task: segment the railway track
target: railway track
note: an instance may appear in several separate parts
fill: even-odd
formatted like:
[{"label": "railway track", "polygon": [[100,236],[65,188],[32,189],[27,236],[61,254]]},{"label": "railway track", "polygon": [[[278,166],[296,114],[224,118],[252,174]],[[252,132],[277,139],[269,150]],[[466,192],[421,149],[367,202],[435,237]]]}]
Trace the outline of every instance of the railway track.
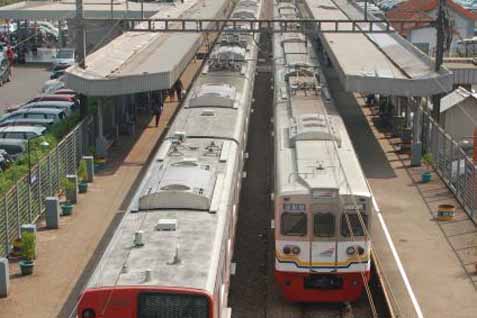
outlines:
[{"label": "railway track", "polygon": [[[358,302],[351,304],[288,304],[282,296],[273,276],[274,260],[274,246],[273,233],[271,229],[271,221],[273,217],[273,210],[270,198],[273,186],[273,146],[271,132],[272,105],[273,95],[272,87],[271,46],[271,40],[269,35],[263,34],[261,38],[254,95],[255,100],[254,111],[251,117],[247,149],[249,159],[244,166],[248,176],[242,187],[234,257],[236,264],[236,272],[231,281],[231,288],[229,296],[229,305],[232,309],[232,318],[361,318],[374,317],[365,292]],[[370,287],[380,318],[387,317],[385,301],[376,278],[371,280]],[[265,18],[271,11],[271,0],[269,6],[265,6]]]}]

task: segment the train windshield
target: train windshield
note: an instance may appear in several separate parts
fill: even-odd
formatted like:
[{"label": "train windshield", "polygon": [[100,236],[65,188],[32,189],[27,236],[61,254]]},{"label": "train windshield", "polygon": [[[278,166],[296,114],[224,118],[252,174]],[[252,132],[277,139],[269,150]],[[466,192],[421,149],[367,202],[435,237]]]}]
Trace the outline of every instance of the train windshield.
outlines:
[{"label": "train windshield", "polygon": [[315,236],[320,237],[330,237],[334,236],[335,232],[335,216],[331,213],[318,213],[314,215],[314,230]]},{"label": "train windshield", "polygon": [[138,318],[157,318],[161,317],[176,318],[209,318],[209,304],[206,296],[185,294],[146,293],[138,295]]},{"label": "train windshield", "polygon": [[345,237],[350,237],[350,226],[352,230],[353,236],[364,236],[365,230],[362,225],[361,218],[363,222],[365,227],[367,226],[367,215],[363,213],[358,214],[356,213],[346,213],[342,215],[341,222],[341,234]]},{"label": "train windshield", "polygon": [[281,234],[288,236],[305,236],[307,232],[307,217],[305,213],[283,213],[281,219]]}]

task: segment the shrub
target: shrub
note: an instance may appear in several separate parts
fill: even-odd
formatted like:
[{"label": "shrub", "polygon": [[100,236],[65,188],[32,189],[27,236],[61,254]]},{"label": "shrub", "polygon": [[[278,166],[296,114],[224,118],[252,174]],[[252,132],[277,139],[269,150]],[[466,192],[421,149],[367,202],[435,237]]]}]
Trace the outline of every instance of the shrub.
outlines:
[{"label": "shrub", "polygon": [[31,232],[24,232],[22,235],[22,256],[24,260],[29,261],[33,261],[35,257],[36,245],[36,240],[35,235]]},{"label": "shrub", "polygon": [[86,181],[88,176],[87,167],[86,161],[83,158],[80,162],[78,172],[78,176],[81,182],[82,181]]},{"label": "shrub", "polygon": [[[80,119],[79,112],[75,112],[66,119],[55,124],[49,130],[43,137],[34,139],[30,141],[30,159],[32,167],[52,149],[79,123]],[[4,171],[0,171],[0,195],[4,195],[15,183],[28,174],[28,153],[25,153],[22,157],[13,163],[9,168]],[[45,148],[39,145],[44,141],[48,142],[49,147]]]},{"label": "shrub", "polygon": [[431,153],[427,153],[425,154],[424,154],[422,158],[422,162],[429,168],[432,166],[433,162],[433,158]]},{"label": "shrub", "polygon": [[66,192],[70,191],[74,191],[75,189],[75,185],[72,181],[65,177],[63,177],[61,181],[61,188]]}]

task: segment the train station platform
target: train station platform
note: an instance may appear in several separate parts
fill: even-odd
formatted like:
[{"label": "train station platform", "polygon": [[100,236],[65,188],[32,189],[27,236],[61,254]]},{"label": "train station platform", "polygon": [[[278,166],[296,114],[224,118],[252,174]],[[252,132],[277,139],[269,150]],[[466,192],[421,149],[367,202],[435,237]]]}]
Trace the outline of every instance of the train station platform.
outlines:
[{"label": "train station platform", "polygon": [[[319,36],[328,56],[335,66],[344,88],[347,92],[363,92],[387,95],[412,96],[429,96],[439,93],[444,93],[452,90],[453,78],[452,73],[444,67],[438,73],[434,69],[434,65],[431,59],[396,32],[378,33],[360,32],[350,33],[320,33]],[[354,2],[343,0],[305,0],[305,6],[310,16],[316,19],[345,21],[352,20],[364,20],[364,10]],[[369,25],[364,24],[359,26],[363,29],[369,28]],[[367,16],[371,20],[375,20],[371,13]],[[379,24],[373,27],[380,28]]]},{"label": "train station platform", "polygon": [[[73,215],[61,217],[59,230],[47,230],[42,220],[38,225],[38,257],[35,263],[35,269],[32,276],[21,276],[18,264],[10,262],[10,293],[8,298],[0,299],[0,317],[31,318],[76,317],[73,312],[80,293],[103,250],[106,246],[115,228],[119,223],[128,205],[136,185],[140,180],[154,154],[159,142],[178,106],[178,102],[167,97],[158,127],[155,127],[154,119],[146,115],[142,117],[142,122],[134,137],[121,137],[112,150],[111,160],[105,169],[95,175],[94,183],[90,184],[88,193],[80,195],[79,203],[74,207]],[[201,65],[200,59],[190,63],[181,77],[184,87],[188,88]]]},{"label": "train station platform", "polygon": [[[40,0],[42,1],[23,1],[0,7],[0,18],[5,19],[26,19],[39,20],[43,19],[52,20],[61,20],[73,18],[76,12],[76,2],[73,0],[49,1]],[[153,2],[144,2],[141,9],[141,3],[136,1],[116,0],[112,1],[92,0],[83,0],[83,7],[84,17],[89,18],[110,19],[111,17],[118,18],[122,18],[126,17],[133,18],[141,18],[142,14],[147,18],[153,15],[161,9],[165,5]]]},{"label": "train station platform", "polygon": [[[425,169],[421,167],[410,167],[409,155],[398,152],[400,140],[391,136],[381,125],[373,109],[364,106],[364,101],[360,96],[345,92],[333,68],[326,68],[326,75],[338,109],[343,116],[357,153],[381,211],[382,218],[387,225],[388,234],[384,231],[378,217],[374,217],[371,232],[378,263],[382,273],[388,296],[398,317],[439,317],[469,318],[477,316],[477,277],[476,273],[477,255],[477,229],[475,225],[463,211],[450,191],[435,173],[431,182],[426,184],[420,183],[420,175]],[[434,219],[438,204],[452,204],[458,208],[454,221],[441,222]],[[395,252],[390,248],[389,237],[394,242]],[[402,263],[402,269],[396,264],[396,254]]]},{"label": "train station platform", "polygon": [[[87,57],[85,63],[86,69],[75,66],[68,68],[65,73],[65,80],[66,86],[80,93],[90,96],[109,96],[130,94],[171,88],[188,63],[195,55],[200,47],[209,40],[208,35],[203,35],[199,33],[171,33],[128,31]],[[207,1],[203,0],[187,0],[162,10],[150,18],[171,18],[205,19],[222,18],[228,15],[232,6],[232,2],[228,0]],[[146,29],[146,21],[142,24]]]}]

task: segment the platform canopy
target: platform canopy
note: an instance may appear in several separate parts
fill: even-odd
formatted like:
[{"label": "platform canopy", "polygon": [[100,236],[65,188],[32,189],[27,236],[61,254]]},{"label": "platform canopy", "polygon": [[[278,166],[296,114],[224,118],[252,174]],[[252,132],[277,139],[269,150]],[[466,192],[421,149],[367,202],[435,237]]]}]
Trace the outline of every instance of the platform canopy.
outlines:
[{"label": "platform canopy", "polygon": [[[429,96],[450,91],[452,87],[454,78],[452,73],[444,67],[437,73],[434,69],[434,65],[431,59],[396,32],[380,33],[365,33],[320,33],[321,41],[329,57],[337,69],[341,81],[346,91],[353,92],[363,92],[387,95],[408,96]],[[364,16],[363,9],[354,3],[346,0],[304,0],[314,19],[335,20],[363,20]],[[374,19],[371,13],[367,14],[369,19]]]},{"label": "platform canopy", "polygon": [[[126,32],[102,48],[87,57],[85,70],[75,65],[66,70],[65,82],[68,87],[82,94],[93,96],[110,96],[130,94],[170,88],[180,76],[194,56],[202,44],[203,35],[199,33],[168,33],[142,32]],[[160,10],[153,18],[200,18],[205,19],[222,18],[231,2],[230,0],[185,0],[184,2]]]},{"label": "platform canopy", "polygon": [[[0,8],[0,19],[20,19],[39,20],[43,19],[50,20],[62,20],[74,17],[76,10],[76,4],[75,0],[64,0],[60,1],[24,1],[1,7]],[[126,17],[133,18],[141,18],[141,3],[122,0],[113,0],[109,1],[99,0],[83,0],[83,9],[85,18],[89,18],[108,19],[112,17],[117,18],[122,18]],[[156,13],[164,5],[156,2],[144,2],[143,6],[144,16],[146,18],[150,17]]]}]

